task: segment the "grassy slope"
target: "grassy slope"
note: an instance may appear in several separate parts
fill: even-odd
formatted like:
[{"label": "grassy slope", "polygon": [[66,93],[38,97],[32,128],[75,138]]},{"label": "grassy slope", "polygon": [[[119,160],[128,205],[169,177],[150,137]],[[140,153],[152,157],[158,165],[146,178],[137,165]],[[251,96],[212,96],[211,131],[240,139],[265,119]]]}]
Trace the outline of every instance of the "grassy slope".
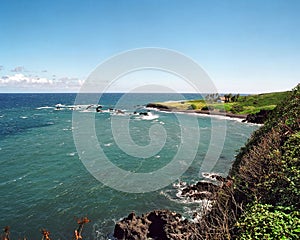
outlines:
[{"label": "grassy slope", "polygon": [[[213,109],[220,110],[224,110],[227,112],[233,112],[239,114],[245,114],[256,113],[263,109],[266,110],[271,110],[275,108],[278,103],[288,95],[288,92],[276,92],[272,93],[268,93],[255,95],[240,96],[237,102],[223,103],[210,103],[203,100],[191,100],[179,102],[170,102],[158,103],[164,105],[177,110],[189,110],[193,109],[196,110],[201,109],[206,106],[212,107]],[[237,111],[234,111],[233,107],[237,109]]]},{"label": "grassy slope", "polygon": [[[219,198],[210,214],[206,216],[201,224],[206,227],[204,233],[210,239],[300,239],[300,85],[291,92],[287,94],[287,98],[276,107],[268,121],[257,131],[251,137],[245,147],[241,149],[233,165],[230,175],[234,180],[233,186],[227,188],[223,188],[219,193]],[[270,104],[269,100],[264,97],[265,104]]]},{"label": "grassy slope", "polygon": [[300,133],[300,87],[298,86],[293,92],[288,94],[287,98],[282,102],[275,109],[270,119],[256,132],[253,135],[246,146],[242,149],[237,157],[232,169],[231,174],[235,179],[236,183],[234,195],[236,200],[243,205],[245,210],[235,225],[235,229],[238,239],[300,239]]}]

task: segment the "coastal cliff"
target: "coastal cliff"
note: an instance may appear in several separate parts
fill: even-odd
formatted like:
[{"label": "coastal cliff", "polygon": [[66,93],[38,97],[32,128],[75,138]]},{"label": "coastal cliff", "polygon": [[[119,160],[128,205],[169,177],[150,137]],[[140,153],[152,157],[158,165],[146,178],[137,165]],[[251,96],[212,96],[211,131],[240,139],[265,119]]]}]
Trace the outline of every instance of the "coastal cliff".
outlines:
[{"label": "coastal cliff", "polygon": [[[166,210],[156,210],[139,217],[132,215],[116,224],[114,236],[118,239],[145,239],[149,238],[160,239],[300,239],[300,124],[300,84],[287,95],[287,96],[271,113],[264,125],[255,132],[238,154],[227,178],[217,177],[218,181],[222,183],[209,189],[212,195],[201,195],[201,199],[211,197],[214,201],[213,205],[201,218],[197,223],[184,220],[176,213]],[[186,188],[186,193],[196,189],[195,185]],[[148,216],[157,216],[151,220]],[[136,224],[140,221],[144,224]],[[150,228],[154,224],[156,228]]]}]

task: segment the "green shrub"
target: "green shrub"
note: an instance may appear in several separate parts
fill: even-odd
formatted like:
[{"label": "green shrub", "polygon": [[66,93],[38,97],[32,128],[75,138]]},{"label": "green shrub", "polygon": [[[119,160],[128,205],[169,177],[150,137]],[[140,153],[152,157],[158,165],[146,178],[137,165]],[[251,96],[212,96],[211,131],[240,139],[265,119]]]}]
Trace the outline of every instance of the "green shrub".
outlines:
[{"label": "green shrub", "polygon": [[198,107],[194,104],[191,104],[189,108],[191,110],[196,110],[197,108]]},{"label": "green shrub", "polygon": [[235,104],[233,106],[232,104],[231,112],[235,114],[236,113],[242,112],[244,109],[245,108],[241,105]]},{"label": "green shrub", "polygon": [[279,206],[274,208],[272,205],[255,203],[249,206],[248,210],[243,214],[241,218],[236,225],[240,232],[239,239],[245,240],[254,239],[300,239],[300,212],[290,209],[292,208]]},{"label": "green shrub", "polygon": [[209,106],[205,105],[207,106],[202,107],[201,111],[202,110],[209,111],[207,110],[213,111],[214,109],[214,107],[213,106]]}]

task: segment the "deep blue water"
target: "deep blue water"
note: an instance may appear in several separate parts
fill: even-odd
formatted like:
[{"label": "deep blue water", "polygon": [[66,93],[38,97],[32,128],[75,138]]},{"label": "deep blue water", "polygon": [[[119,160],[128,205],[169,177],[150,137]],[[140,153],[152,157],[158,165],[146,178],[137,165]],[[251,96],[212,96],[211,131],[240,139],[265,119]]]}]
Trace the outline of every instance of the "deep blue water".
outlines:
[{"label": "deep blue water", "polygon": [[[70,239],[76,226],[75,217],[87,216],[93,221],[86,225],[83,234],[86,239],[106,239],[108,234],[112,233],[116,221],[134,211],[140,214],[149,210],[166,208],[180,212],[186,217],[190,219],[189,211],[198,207],[199,203],[186,203],[176,198],[176,190],[172,184],[153,192],[137,193],[122,192],[106,186],[94,178],[85,167],[78,154],[73,137],[74,128],[73,117],[74,111],[84,118],[92,115],[95,119],[95,133],[100,147],[114,165],[126,171],[144,173],[156,171],[171,162],[182,143],[182,129],[189,129],[189,125],[185,127],[175,114],[152,111],[153,116],[144,118],[139,115],[133,115],[134,111],[143,112],[148,111],[142,108],[147,102],[174,100],[182,100],[182,96],[171,94],[135,94],[125,95],[116,94],[104,94],[98,103],[102,105],[104,110],[117,107],[126,114],[117,114],[113,112],[95,113],[95,106],[89,106],[91,95],[87,95],[84,102],[79,106],[73,106],[77,94],[0,94],[0,162],[1,166],[0,185],[1,198],[0,203],[0,226],[11,225],[11,237],[15,239],[25,236],[29,239],[36,239],[41,237],[40,228],[46,228],[51,231],[52,239]],[[212,171],[224,174],[228,172],[237,151],[258,126],[247,124],[234,120],[225,120],[214,118],[215,129],[226,126],[226,134],[225,143],[220,155],[216,164]],[[196,119],[200,134],[199,146],[194,160],[180,179],[187,182],[194,182],[200,180],[199,171],[207,152],[209,148],[218,148],[217,143],[211,144],[211,138],[212,121],[210,117],[180,114],[180,118],[187,123],[192,118]],[[151,127],[155,125],[160,126],[166,133],[166,140],[160,150],[152,156],[143,158],[134,156],[123,151],[118,144],[118,139],[122,137],[123,121],[118,122],[118,118],[127,118],[131,140],[140,146],[147,146],[151,141],[149,134]],[[200,98],[198,94],[182,94],[187,99],[193,99]],[[112,122],[115,118],[117,125],[113,125],[117,129],[112,131]],[[181,163],[185,165],[185,157],[181,157]],[[61,104],[59,111],[54,105]],[[114,176],[117,182],[119,176]],[[145,184],[141,178],[141,184]]]}]

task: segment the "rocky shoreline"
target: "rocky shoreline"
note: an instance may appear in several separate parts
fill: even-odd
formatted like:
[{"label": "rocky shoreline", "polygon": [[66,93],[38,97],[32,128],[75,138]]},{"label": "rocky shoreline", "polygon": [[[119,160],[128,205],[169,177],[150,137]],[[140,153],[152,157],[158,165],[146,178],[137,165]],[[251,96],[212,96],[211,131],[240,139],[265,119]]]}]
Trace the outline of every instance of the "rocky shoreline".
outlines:
[{"label": "rocky shoreline", "polygon": [[[142,215],[143,216],[138,216],[133,212],[123,219],[116,223],[114,230],[114,237],[119,240],[123,240],[128,239],[132,240],[145,239],[158,239],[162,240],[169,239],[199,239],[199,236],[202,236],[202,229],[199,221],[192,221],[185,218],[180,214],[169,210],[155,210]],[[188,199],[198,200],[207,200],[214,201],[217,197],[219,190],[230,187],[232,184],[232,179],[228,178],[224,178],[216,174],[208,175],[212,182],[206,181],[200,181],[195,184],[188,185],[183,188],[180,194],[180,197]],[[209,205],[203,207],[202,215],[203,215],[210,211]],[[194,212],[195,216],[200,213]]]},{"label": "rocky shoreline", "polygon": [[258,124],[263,124],[268,118],[272,110],[261,110],[257,113],[253,114],[234,114],[234,113],[211,110],[180,110],[175,108],[171,108],[165,105],[157,103],[150,103],[145,106],[148,108],[154,108],[160,110],[158,111],[166,112],[170,112],[189,113],[202,114],[216,116],[220,116],[224,117],[242,119],[242,122]]}]

